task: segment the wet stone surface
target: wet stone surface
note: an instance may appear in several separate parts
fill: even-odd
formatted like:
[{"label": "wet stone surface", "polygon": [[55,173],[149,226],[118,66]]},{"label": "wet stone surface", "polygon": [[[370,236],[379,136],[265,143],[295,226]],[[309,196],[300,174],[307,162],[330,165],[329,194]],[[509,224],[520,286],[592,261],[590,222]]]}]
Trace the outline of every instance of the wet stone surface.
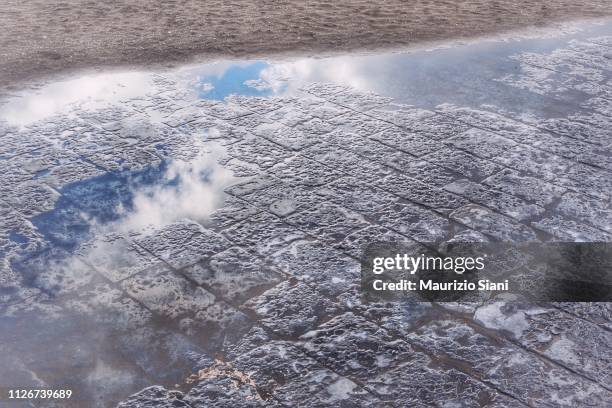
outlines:
[{"label": "wet stone surface", "polygon": [[[369,303],[359,294],[360,261],[366,244],[375,241],[437,242],[441,241],[612,240],[611,38],[608,24],[592,35],[576,33],[559,39],[511,41],[480,66],[491,45],[476,45],[417,53],[340,59],[366,77],[347,81],[319,73],[341,60],[311,61],[311,75],[295,69],[292,63],[267,64],[253,81],[268,90],[260,96],[233,95],[214,101],[205,99],[212,73],[170,73],[120,77],[112,100],[99,105],[67,95],[61,110],[44,104],[45,92],[4,104],[0,129],[0,181],[5,193],[0,199],[0,386],[75,389],[79,397],[65,407],[208,407],[571,406],[611,406],[612,320],[609,304],[535,304],[510,301],[442,304],[418,303]],[[367,73],[385,64],[403,75],[392,88]],[[412,80],[406,73],[421,61],[432,62]],[[425,83],[440,82],[440,95],[428,95]],[[478,71],[469,77],[460,75],[471,67]],[[220,95],[226,84],[216,81]],[[130,84],[143,85],[134,94]]]}]

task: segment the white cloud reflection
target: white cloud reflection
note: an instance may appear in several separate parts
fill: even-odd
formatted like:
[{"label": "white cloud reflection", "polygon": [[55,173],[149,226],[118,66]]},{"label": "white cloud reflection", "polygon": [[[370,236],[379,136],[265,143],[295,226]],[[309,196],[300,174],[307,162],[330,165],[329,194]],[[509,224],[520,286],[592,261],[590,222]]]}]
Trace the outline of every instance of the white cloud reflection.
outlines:
[{"label": "white cloud reflection", "polygon": [[[224,188],[237,181],[231,171],[220,165],[218,161],[225,155],[224,150],[219,146],[213,146],[189,161],[175,160],[170,163],[160,183],[155,185],[141,188],[136,191],[133,200],[133,209],[125,214],[118,223],[108,226],[117,232],[124,233],[140,230],[147,227],[159,228],[181,219],[187,218],[200,222],[205,222],[213,211],[224,202]],[[119,213],[123,211],[122,207],[118,209]]]},{"label": "white cloud reflection", "polygon": [[145,95],[151,88],[151,74],[136,72],[128,73],[113,73],[84,76],[69,80],[50,83],[34,91],[28,91],[8,100],[0,109],[0,119],[14,126],[23,126],[34,122],[66,111],[69,106],[78,104],[79,111],[97,109],[129,98],[133,98]]}]

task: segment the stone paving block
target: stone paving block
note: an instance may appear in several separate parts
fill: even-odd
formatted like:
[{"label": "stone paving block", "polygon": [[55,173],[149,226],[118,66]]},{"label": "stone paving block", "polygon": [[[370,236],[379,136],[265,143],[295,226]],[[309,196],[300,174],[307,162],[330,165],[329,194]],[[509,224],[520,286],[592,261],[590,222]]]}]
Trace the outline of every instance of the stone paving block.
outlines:
[{"label": "stone paving block", "polygon": [[474,316],[476,321],[491,329],[504,331],[517,342],[528,349],[544,355],[554,361],[586,377],[596,381],[604,387],[608,386],[612,379],[612,355],[609,348],[612,343],[612,333],[601,328],[596,325],[574,317],[555,308],[539,307],[531,304],[496,302],[478,308]]},{"label": "stone paving block", "polygon": [[321,98],[325,98],[329,97],[334,94],[339,93],[348,89],[348,86],[331,83],[309,83],[299,88],[303,91],[317,96]]},{"label": "stone paving block", "polygon": [[210,256],[230,247],[230,242],[222,236],[210,230],[206,229],[199,224],[193,221],[185,219],[174,223],[167,226],[146,237],[140,238],[136,240],[137,244],[141,246],[177,269],[193,264],[200,259]]},{"label": "stone paving block", "polygon": [[340,242],[333,246],[336,248],[352,256],[357,259],[363,260],[366,248],[371,244],[381,242],[389,243],[394,242],[405,242],[409,240],[407,237],[389,229],[378,225],[371,225],[371,226],[358,230],[347,236]]},{"label": "stone paving block", "polygon": [[249,163],[253,163],[264,169],[269,168],[281,162],[285,159],[291,156],[291,152],[277,144],[267,141],[259,136],[249,136],[236,143],[227,146],[227,153],[228,155]]},{"label": "stone paving block", "polygon": [[142,327],[152,324],[154,318],[152,313],[139,303],[127,296],[120,290],[105,283],[102,283],[86,288],[63,302],[63,306],[67,311],[84,317],[98,328],[116,333],[125,333],[137,327]]},{"label": "stone paving block", "polygon": [[222,207],[217,209],[210,215],[210,219],[214,227],[220,229],[226,228],[233,224],[259,214],[261,210],[240,199],[230,196],[225,199]]},{"label": "stone paving block", "polygon": [[164,328],[146,327],[139,327],[128,331],[113,339],[113,345],[119,354],[125,361],[135,365],[141,369],[143,373],[154,381],[167,383],[167,382],[186,378],[191,374],[212,364],[213,360],[208,356],[204,350],[196,345],[183,335]]},{"label": "stone paving block", "polygon": [[414,106],[392,102],[376,108],[368,112],[367,114],[383,121],[388,122],[398,127],[405,129],[409,129],[422,121],[435,116],[435,112],[425,109],[416,107]]},{"label": "stone paving block", "polygon": [[544,208],[536,204],[530,204],[519,198],[496,189],[487,187],[481,184],[472,182],[466,179],[462,179],[446,185],[444,189],[448,191],[464,197],[477,204],[490,208],[503,214],[521,221],[541,215],[545,212]]},{"label": "stone paving block", "polygon": [[288,223],[305,232],[317,237],[330,243],[336,243],[341,241],[348,235],[369,225],[361,215],[348,209],[337,205],[324,203],[317,207],[304,209],[296,213],[289,215],[286,219]]},{"label": "stone paving block", "polygon": [[524,225],[517,222],[512,219],[475,204],[470,204],[456,210],[451,213],[450,217],[467,226],[478,231],[494,237],[502,241],[518,242],[536,240],[536,235],[534,231]]},{"label": "stone paving block", "polygon": [[243,132],[247,134],[261,124],[272,123],[273,121],[265,116],[258,114],[242,116],[241,117],[235,118],[228,120],[228,122],[235,127],[239,128]]},{"label": "stone paving block", "polygon": [[381,374],[395,368],[404,362],[415,360],[422,364],[426,365],[428,360],[425,355],[414,351],[409,344],[401,340],[395,339],[383,329],[368,321],[349,312],[336,317],[320,326],[316,329],[306,333],[300,337],[301,345],[312,358],[316,359],[319,363],[337,373],[351,379],[366,383],[374,376]]},{"label": "stone paving block", "polygon": [[281,270],[304,281],[325,295],[335,296],[349,289],[350,285],[358,282],[361,274],[361,267],[359,262],[321,242],[303,240],[294,242],[284,249],[276,253],[271,259]]},{"label": "stone paving block", "polygon": [[387,104],[393,100],[391,98],[385,97],[372,93],[359,92],[352,90],[345,90],[326,96],[326,99],[338,105],[352,109],[359,112],[365,112],[371,109]]},{"label": "stone paving block", "polygon": [[108,171],[139,170],[151,165],[159,164],[161,160],[157,154],[156,149],[148,147],[144,148],[131,146],[120,149],[120,153],[114,150],[106,150],[95,153],[86,158],[96,165],[103,168]]},{"label": "stone paving block", "polygon": [[135,245],[124,238],[116,235],[109,235],[100,239],[87,248],[80,257],[89,265],[111,281],[116,282],[129,277],[145,269],[153,269],[162,267],[162,263],[160,259],[156,258],[150,253],[139,246]]},{"label": "stone paving block", "polygon": [[436,363],[417,360],[402,365],[388,372],[376,376],[367,382],[366,388],[379,395],[382,399],[395,406],[425,407],[436,406],[477,406],[521,407],[525,406],[518,401],[508,397],[462,373],[454,369],[443,369],[436,367]]},{"label": "stone paving block", "polygon": [[406,132],[399,128],[390,128],[370,136],[371,139],[378,141],[384,144],[417,157],[430,153],[440,148],[439,143],[421,134]]},{"label": "stone paving block", "polygon": [[582,221],[607,232],[612,234],[612,209],[609,202],[607,202],[579,194],[568,192],[562,196],[556,208],[559,212],[565,216]]},{"label": "stone paving block", "polygon": [[530,353],[499,339],[493,339],[478,332],[466,324],[451,320],[438,320],[420,327],[407,336],[407,340],[437,356],[446,356],[464,367],[487,384],[496,388],[528,405],[549,406],[595,406],[606,405],[609,400],[609,392],[592,382],[569,372],[541,359],[534,354]]},{"label": "stone paving block", "polygon": [[404,176],[417,180],[430,186],[440,188],[453,181],[464,177],[461,173],[457,172],[430,162],[426,160],[412,160],[407,157],[401,157],[397,155],[391,158],[389,165],[395,169]]},{"label": "stone paving block", "polygon": [[552,181],[556,179],[561,175],[565,174],[575,163],[563,157],[525,145],[520,144],[506,150],[493,159],[507,167],[539,178],[546,181]]},{"label": "stone paving block", "polygon": [[159,315],[173,320],[185,316],[193,315],[199,311],[204,310],[215,302],[215,296],[178,275],[169,269],[161,270],[146,270],[121,282],[121,287],[132,297]]},{"label": "stone paving block", "polygon": [[436,242],[445,239],[449,235],[452,225],[449,220],[425,208],[410,203],[402,202],[397,202],[377,212],[373,219],[378,223],[384,226],[400,233],[405,236],[420,242]]},{"label": "stone paving block", "polygon": [[253,313],[257,318],[259,323],[283,338],[290,337],[296,337],[311,329],[315,328],[318,323],[340,312],[340,308],[305,284],[296,280],[288,280],[281,283],[245,303],[243,307]]},{"label": "stone paving block", "polygon": [[505,169],[483,181],[484,184],[513,196],[521,198],[528,202],[544,207],[558,200],[565,191],[565,189],[548,183],[537,178],[521,175],[513,170]]},{"label": "stone paving block", "polygon": [[53,209],[58,199],[60,194],[56,191],[44,185],[34,182],[19,183],[5,195],[4,200],[10,205],[26,217],[32,217],[41,213],[49,211]]},{"label": "stone paving block", "polygon": [[312,139],[312,143],[315,143],[319,141],[319,139],[335,129],[335,127],[327,122],[328,121],[317,117],[314,117],[306,121],[298,123],[293,127],[298,131],[303,133],[307,139]]},{"label": "stone paving block", "polygon": [[510,140],[491,132],[480,129],[470,129],[466,131],[445,140],[445,143],[462,150],[467,151],[477,156],[488,159],[494,159],[505,152],[517,145],[514,141]]},{"label": "stone paving block", "polygon": [[279,164],[269,169],[267,173],[272,175],[283,181],[285,184],[297,186],[320,186],[338,179],[344,175],[335,169],[303,156],[294,156]]},{"label": "stone paving block", "polygon": [[339,376],[328,369],[313,370],[301,379],[291,382],[278,388],[275,393],[275,397],[284,404],[288,406],[313,406],[340,407],[344,408],[368,406],[369,407],[387,407],[388,405],[375,396],[352,381],[344,377]]},{"label": "stone paving block", "polygon": [[581,107],[594,110],[594,111],[603,114],[601,115],[612,116],[612,103],[606,98],[591,98],[580,105]]},{"label": "stone paving block", "polygon": [[[268,124],[275,125],[273,128],[289,127],[291,128],[295,127],[299,124],[312,119],[313,117],[308,111],[307,109],[302,108],[298,102],[299,98],[293,98],[289,100],[285,100],[285,102],[281,108],[265,115],[265,118],[269,120]],[[322,100],[313,99],[314,104],[322,103]]]},{"label": "stone paving block", "polygon": [[398,201],[398,197],[384,191],[377,187],[365,182],[359,178],[350,176],[345,176],[326,185],[316,190],[315,194],[322,199],[359,213],[369,218],[377,212],[393,204]]},{"label": "stone paving block", "polygon": [[423,159],[461,174],[466,177],[475,181],[479,181],[498,172],[503,169],[500,165],[488,160],[480,158],[472,154],[459,150],[447,147],[443,147],[430,154],[423,156]]},{"label": "stone paving block", "polygon": [[301,130],[284,125],[280,123],[272,123],[270,124],[262,124],[253,129],[253,133],[270,141],[289,149],[297,151],[316,143],[317,143],[317,139],[310,134],[306,133]]},{"label": "stone paving block", "polygon": [[13,133],[8,133],[2,137],[2,145],[0,148],[0,158],[6,159],[39,149],[46,147],[49,143],[46,139],[34,133],[26,136],[20,133],[17,132]]},{"label": "stone paving block", "polygon": [[[308,104],[307,111],[315,118],[321,119],[324,123],[336,117],[350,112],[350,109],[323,100],[322,102],[317,101],[316,103]],[[298,104],[301,104],[301,101],[310,100],[309,98],[304,98],[297,101]]]},{"label": "stone paving block", "polygon": [[609,143],[610,135],[605,129],[592,125],[590,119],[588,123],[583,123],[566,118],[555,118],[538,122],[538,126],[560,135],[572,138],[583,140],[586,142],[604,146]]},{"label": "stone paving block", "polygon": [[275,395],[277,389],[284,385],[303,378],[310,373],[321,368],[316,361],[306,355],[297,347],[291,343],[282,341],[271,341],[236,357],[232,362],[233,366],[242,373],[245,373],[256,386],[260,394],[269,397]]},{"label": "stone paving block", "polygon": [[66,258],[60,259],[54,259],[50,261],[33,263],[29,264],[31,268],[27,273],[34,277],[33,286],[42,290],[46,293],[55,296],[65,296],[76,295],[87,286],[101,281],[101,277],[90,267],[77,258],[68,256]]},{"label": "stone paving block", "polygon": [[351,133],[361,137],[368,137],[382,131],[393,127],[393,125],[364,114],[360,114],[356,112],[350,112],[343,115],[335,117],[329,120],[330,124],[334,125],[337,130],[342,132]]},{"label": "stone paving block", "polygon": [[271,98],[257,97],[252,96],[236,95],[228,95],[225,99],[230,102],[234,104],[239,105],[244,108],[250,111],[261,115],[275,110],[281,108],[282,104],[278,103],[275,99]]},{"label": "stone paving block", "polygon": [[392,168],[383,167],[378,163],[367,160],[360,156],[352,152],[344,150],[339,150],[330,144],[323,142],[305,149],[302,154],[323,164],[332,167],[345,174],[357,177],[370,182],[374,182],[394,172]]},{"label": "stone paving block", "polygon": [[419,298],[401,295],[393,298],[392,301],[379,301],[366,297],[363,292],[360,283],[351,287],[350,290],[338,296],[338,301],[343,308],[356,314],[362,316],[368,320],[375,323],[392,335],[398,336],[402,336],[410,332],[427,321],[438,316],[437,312],[433,309],[431,303],[423,301]]},{"label": "stone paving block", "polygon": [[612,329],[612,303],[596,302],[554,302],[553,305],[564,310],[569,313],[591,322],[607,329]]},{"label": "stone paving block", "polygon": [[276,184],[280,183],[280,180],[268,174],[264,173],[250,178],[244,181],[239,182],[231,185],[224,190],[227,193],[237,197],[241,197],[245,195],[264,188],[272,186]]},{"label": "stone paving block", "polygon": [[266,256],[280,250],[293,241],[305,238],[306,234],[295,227],[290,225],[271,214],[263,212],[233,225],[222,232],[233,242],[248,250],[254,250],[260,254]]},{"label": "stone paving block", "polygon": [[431,186],[398,173],[394,173],[380,180],[380,187],[389,192],[414,203],[419,204],[437,211],[441,213],[448,213],[455,209],[468,204],[468,201],[459,196]]},{"label": "stone paving block", "polygon": [[253,254],[240,247],[232,247],[211,257],[208,265],[197,264],[184,269],[183,274],[201,285],[205,286],[212,292],[231,302],[239,304],[279,282],[281,277],[278,273],[264,266],[262,261]]},{"label": "stone paving block", "polygon": [[220,102],[201,99],[197,101],[196,106],[201,109],[202,113],[222,119],[226,120],[252,114],[250,111],[236,104],[229,102]]},{"label": "stone paving block", "polygon": [[544,231],[563,241],[574,242],[607,242],[612,241],[612,235],[606,233],[600,230],[569,219],[557,216],[553,216],[541,219],[533,223],[534,227]]},{"label": "stone paving block", "polygon": [[180,330],[195,341],[203,348],[212,354],[218,353],[221,350],[227,349],[240,340],[252,328],[252,323],[247,316],[227,303],[218,300],[204,310],[197,311],[194,315],[181,319],[179,323]]},{"label": "stone paving block", "polygon": [[592,196],[592,197],[601,198],[608,201],[612,200],[612,181],[610,177],[610,173],[602,169],[579,163],[571,167],[565,172],[559,174],[555,182],[574,191]]},{"label": "stone paving block", "polygon": [[317,191],[310,187],[289,185],[283,182],[280,182],[269,187],[257,190],[249,194],[242,196],[242,198],[251,204],[261,209],[272,213],[279,217],[285,217],[302,209],[307,208],[313,208],[319,205],[323,200],[317,193]]}]

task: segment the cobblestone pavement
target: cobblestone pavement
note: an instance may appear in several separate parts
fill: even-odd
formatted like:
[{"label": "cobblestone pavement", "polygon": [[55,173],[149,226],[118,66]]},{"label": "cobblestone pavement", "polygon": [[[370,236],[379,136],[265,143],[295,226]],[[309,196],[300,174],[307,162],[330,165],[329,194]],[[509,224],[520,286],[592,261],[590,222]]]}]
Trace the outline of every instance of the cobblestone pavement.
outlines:
[{"label": "cobblestone pavement", "polygon": [[223,102],[191,99],[170,75],[155,75],[146,97],[124,99],[110,108],[86,110],[76,106],[21,128],[1,123],[0,172],[4,193],[0,200],[0,247],[4,255],[0,278],[0,382],[21,388],[70,385],[78,395],[72,406],[104,406],[121,400],[121,408],[151,407],[418,406],[588,406],[612,406],[612,306],[604,303],[364,303],[358,289],[363,246],[372,241],[527,241],[610,241],[612,236],[612,36],[601,36],[573,42],[551,52],[515,54],[513,69],[497,79],[510,92],[527,92],[574,110],[566,115],[521,115],[488,104],[477,108],[443,103],[430,110],[336,84],[310,83],[293,94],[263,97],[234,95]]}]

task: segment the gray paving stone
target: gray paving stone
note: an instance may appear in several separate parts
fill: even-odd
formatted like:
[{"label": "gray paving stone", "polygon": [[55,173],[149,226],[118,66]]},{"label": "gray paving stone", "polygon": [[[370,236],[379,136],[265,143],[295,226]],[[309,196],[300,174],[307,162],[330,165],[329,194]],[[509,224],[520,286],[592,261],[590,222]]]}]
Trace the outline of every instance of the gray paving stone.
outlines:
[{"label": "gray paving stone", "polygon": [[287,222],[297,228],[310,234],[318,237],[328,243],[335,243],[339,242],[352,233],[369,225],[361,215],[343,207],[336,205],[324,203],[318,207],[304,209],[291,215],[286,218]]},{"label": "gray paving stone", "polygon": [[414,203],[419,204],[442,213],[447,213],[464,205],[468,204],[468,201],[459,196],[447,192],[441,189],[437,189],[419,181],[398,173],[394,173],[380,180],[380,186],[385,190]]},{"label": "gray paving stone", "polygon": [[325,165],[332,167],[336,169],[344,174],[354,176],[371,182],[375,182],[384,177],[392,173],[393,169],[386,167],[381,167],[379,163],[376,163],[369,160],[364,160],[364,158],[352,152],[346,151],[340,151],[327,143],[323,142],[305,149],[302,153],[306,156],[311,158]]},{"label": "gray paving stone", "polygon": [[294,156],[268,170],[268,174],[272,174],[286,184],[296,186],[321,186],[342,177],[342,174],[332,167],[327,166],[303,156]]},{"label": "gray paving stone", "polygon": [[545,182],[539,179],[527,176],[523,176],[513,170],[505,169],[484,180],[483,183],[513,196],[521,198],[528,202],[544,207],[558,200],[565,191],[563,188]]},{"label": "gray paving stone", "polygon": [[443,147],[430,154],[423,156],[425,160],[457,172],[470,179],[475,181],[479,181],[500,171],[502,167],[491,161],[480,158],[472,154],[459,150],[446,147]]},{"label": "gray paving stone", "polygon": [[386,145],[418,157],[436,150],[440,147],[438,143],[430,138],[418,133],[410,133],[398,128],[390,128],[369,137],[372,139],[378,141]]},{"label": "gray paving stone", "polygon": [[453,211],[450,216],[454,219],[474,229],[503,241],[513,242],[518,241],[527,241],[536,239],[536,235],[534,231],[527,227],[507,217],[480,206],[470,204]]},{"label": "gray paving stone", "polygon": [[450,320],[438,320],[419,328],[408,336],[409,340],[435,355],[445,355],[470,369],[477,377],[481,378],[487,383],[529,405],[536,404],[542,406],[605,405],[609,399],[608,391],[589,381],[542,360],[536,356],[501,340],[495,340],[477,332],[471,327],[462,323]]},{"label": "gray paving stone", "polygon": [[366,383],[372,377],[397,367],[404,362],[415,360],[422,364],[427,365],[427,359],[425,355],[415,352],[405,341],[394,339],[384,330],[372,323],[351,313],[345,313],[321,325],[315,330],[308,332],[301,336],[302,346],[310,356],[326,367],[341,375]]},{"label": "gray paving stone", "polygon": [[183,274],[213,292],[234,303],[239,304],[253,296],[274,285],[281,279],[280,275],[271,269],[264,266],[262,261],[253,254],[240,247],[232,247],[211,257],[208,264],[197,264],[185,269]]},{"label": "gray paving stone", "polygon": [[563,241],[574,242],[607,242],[612,240],[612,235],[606,233],[600,230],[578,222],[557,216],[552,216],[548,218],[544,218],[532,224],[539,229],[547,232],[559,239]]},{"label": "gray paving stone", "polygon": [[612,209],[609,204],[593,198],[587,197],[583,195],[574,193],[567,193],[562,196],[557,206],[557,210],[562,214],[568,217],[579,220],[609,233],[612,232]]},{"label": "gray paving stone", "polygon": [[250,300],[243,306],[257,316],[259,323],[282,337],[296,337],[311,329],[315,328],[318,323],[338,313],[340,308],[305,284],[296,280],[282,282],[257,297]]},{"label": "gray paving stone", "polygon": [[339,251],[325,244],[314,241],[303,240],[293,242],[289,246],[275,254],[271,260],[282,270],[287,274],[295,276],[308,283],[322,293],[329,296],[335,296],[349,289],[351,285],[358,282],[361,271],[360,263]]},{"label": "gray paving stone", "polygon": [[254,250],[260,254],[266,256],[282,249],[291,242],[305,238],[306,234],[297,228],[279,219],[278,217],[268,213],[259,213],[257,215],[233,225],[222,232],[233,242],[248,250]]},{"label": "gray paving stone", "polygon": [[541,307],[529,304],[519,303],[504,303],[500,302],[486,305],[477,309],[474,316],[476,321],[491,329],[505,331],[520,344],[530,350],[540,353],[574,371],[596,381],[604,387],[610,385],[611,376],[612,356],[609,350],[609,346],[612,341],[612,333],[601,328],[596,325],[576,318],[555,308]]},{"label": "gray paving stone", "polygon": [[123,237],[115,235],[108,235],[94,243],[85,250],[81,256],[86,263],[110,280],[116,282],[127,278],[143,270],[148,269],[163,268],[163,262],[141,247],[130,242]]},{"label": "gray paving stone", "polygon": [[436,242],[444,239],[449,235],[451,228],[451,222],[447,219],[429,210],[413,204],[404,202],[397,202],[377,212],[374,217],[377,223],[400,233],[407,237],[420,242]]},{"label": "gray paving stone", "polygon": [[176,319],[186,315],[192,315],[212,305],[215,301],[215,296],[202,288],[194,285],[182,277],[177,275],[169,269],[160,270],[146,270],[121,282],[121,287],[132,297],[157,314],[172,319]]},{"label": "gray paving stone", "polygon": [[203,258],[210,256],[230,247],[230,242],[222,236],[210,230],[206,229],[196,222],[189,220],[182,220],[167,226],[149,236],[137,239],[136,242],[141,246],[166,262],[175,268],[179,269],[194,263]]},{"label": "gray paving stone", "polygon": [[447,185],[443,189],[466,198],[475,203],[490,208],[503,214],[521,221],[541,215],[545,212],[544,208],[536,204],[530,204],[515,196],[498,190],[495,185],[488,187],[481,184],[472,182],[466,179],[462,179]]}]

